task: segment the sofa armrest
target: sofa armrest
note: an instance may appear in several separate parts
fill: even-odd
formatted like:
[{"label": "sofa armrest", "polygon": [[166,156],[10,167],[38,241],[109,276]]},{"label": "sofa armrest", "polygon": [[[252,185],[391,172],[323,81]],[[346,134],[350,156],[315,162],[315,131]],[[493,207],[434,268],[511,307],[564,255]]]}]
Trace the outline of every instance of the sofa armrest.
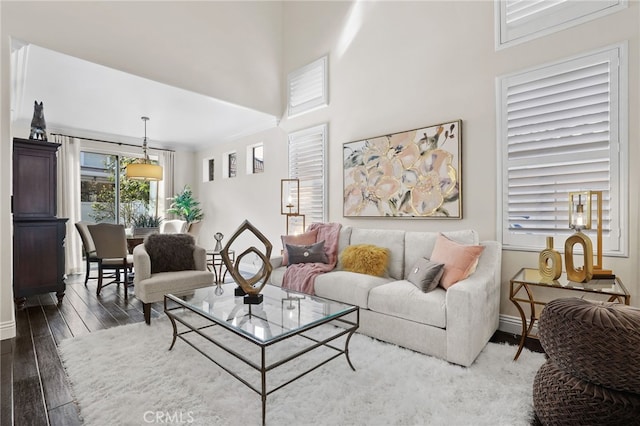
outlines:
[{"label": "sofa armrest", "polygon": [[133,251],[134,277],[134,286],[143,280],[147,279],[151,277],[151,263],[150,258],[143,244],[140,244],[135,247]]},{"label": "sofa armrest", "polygon": [[270,258],[270,262],[274,270],[282,266],[283,258],[283,256],[275,256]]},{"label": "sofa armrest", "polygon": [[476,271],[466,279],[459,282],[448,289],[446,294],[447,336],[447,360],[454,363],[469,366],[484,347],[498,327],[499,321],[501,261],[502,252],[500,243],[496,241],[486,241],[481,243],[485,248],[479,260]]},{"label": "sofa armrest", "polygon": [[204,271],[207,270],[207,260],[206,249],[202,247],[196,245],[194,251],[193,256],[194,254],[195,269]]}]

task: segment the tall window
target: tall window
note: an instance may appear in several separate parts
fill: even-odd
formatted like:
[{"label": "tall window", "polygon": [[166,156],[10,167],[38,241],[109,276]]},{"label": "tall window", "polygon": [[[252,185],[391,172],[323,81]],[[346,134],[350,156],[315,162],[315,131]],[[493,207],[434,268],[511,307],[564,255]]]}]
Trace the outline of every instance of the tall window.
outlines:
[{"label": "tall window", "polygon": [[121,223],[128,227],[132,225],[133,219],[136,215],[145,214],[157,215],[157,182],[149,182],[126,179],[125,175],[126,165],[137,159],[134,158],[93,152],[83,151],[81,155],[81,220],[93,222]]},{"label": "tall window", "polygon": [[496,0],[495,4],[496,20],[496,43],[498,47],[512,45],[561,30],[620,10],[627,7],[628,0],[575,1],[571,0],[537,1],[527,0]]},{"label": "tall window", "polygon": [[306,224],[326,221],[327,217],[326,188],[327,184],[326,163],[326,139],[327,125],[324,124],[289,134],[288,150],[289,154],[289,178],[300,180],[300,213],[306,215]]},{"label": "tall window", "polygon": [[626,105],[623,101],[627,91],[626,66],[626,44],[611,48],[498,79],[499,147],[502,158],[502,210],[501,215],[503,244],[507,248],[537,250],[544,246],[545,237],[556,235],[565,238],[568,234],[568,192],[587,190],[603,191],[603,249],[609,254],[624,253],[627,244],[619,229],[626,228],[626,205],[627,165],[623,160],[627,147],[625,125],[626,121]]}]

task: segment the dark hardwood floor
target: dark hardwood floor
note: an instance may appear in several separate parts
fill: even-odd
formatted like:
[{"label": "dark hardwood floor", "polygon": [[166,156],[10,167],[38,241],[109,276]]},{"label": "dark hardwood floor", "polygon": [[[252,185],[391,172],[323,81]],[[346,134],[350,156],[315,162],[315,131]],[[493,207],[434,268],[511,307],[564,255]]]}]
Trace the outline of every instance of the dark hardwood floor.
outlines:
[{"label": "dark hardwood floor", "polygon": [[[26,309],[16,311],[16,338],[2,340],[0,425],[54,425],[69,426],[82,424],[64,371],[56,347],[61,340],[116,326],[144,321],[141,302],[136,299],[130,287],[128,300],[125,300],[123,286],[110,285],[102,289],[100,297],[95,294],[97,280],[89,280],[88,287],[84,287],[84,276],[72,276],[67,279],[67,286],[63,303],[59,305],[54,293],[28,297]],[[164,315],[162,302],[152,306],[152,319]]]},{"label": "dark hardwood floor", "polygon": [[[144,321],[141,303],[135,297],[133,288],[129,288],[129,298],[125,301],[123,288],[112,285],[103,288],[100,296],[95,296],[96,280],[89,280],[88,287],[84,287],[84,276],[72,276],[67,279],[67,287],[63,303],[59,305],[53,293],[28,298],[26,308],[16,312],[17,337],[1,341],[1,385],[0,426],[44,425],[61,426],[81,425],[82,422],[56,348],[61,340],[112,327]],[[519,336],[498,331],[490,341],[514,344],[519,343]],[[155,303],[152,308],[152,320],[163,315],[163,303]],[[538,340],[527,340],[527,347],[532,350],[542,352]]]}]

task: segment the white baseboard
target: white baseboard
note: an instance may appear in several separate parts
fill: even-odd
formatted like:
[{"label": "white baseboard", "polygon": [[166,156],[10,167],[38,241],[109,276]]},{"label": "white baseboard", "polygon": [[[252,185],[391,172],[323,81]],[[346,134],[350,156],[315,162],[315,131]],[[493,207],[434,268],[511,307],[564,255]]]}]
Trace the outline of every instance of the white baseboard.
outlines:
[{"label": "white baseboard", "polygon": [[8,321],[0,324],[0,340],[3,340],[13,338],[16,336],[16,325],[15,320],[11,320],[13,321]]},{"label": "white baseboard", "polygon": [[[499,330],[508,333],[518,335],[522,335],[522,322],[520,317],[513,316],[500,314],[499,319]],[[532,333],[537,335],[537,323],[533,327]]]}]

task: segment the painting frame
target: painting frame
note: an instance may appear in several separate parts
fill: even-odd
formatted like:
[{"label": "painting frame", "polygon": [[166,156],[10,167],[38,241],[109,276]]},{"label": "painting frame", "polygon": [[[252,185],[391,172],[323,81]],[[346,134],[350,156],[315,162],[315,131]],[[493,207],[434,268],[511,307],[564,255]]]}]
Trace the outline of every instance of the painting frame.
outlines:
[{"label": "painting frame", "polygon": [[360,218],[459,219],[463,219],[462,197],[462,120],[458,119],[410,130],[357,140],[343,144],[343,217]]}]

